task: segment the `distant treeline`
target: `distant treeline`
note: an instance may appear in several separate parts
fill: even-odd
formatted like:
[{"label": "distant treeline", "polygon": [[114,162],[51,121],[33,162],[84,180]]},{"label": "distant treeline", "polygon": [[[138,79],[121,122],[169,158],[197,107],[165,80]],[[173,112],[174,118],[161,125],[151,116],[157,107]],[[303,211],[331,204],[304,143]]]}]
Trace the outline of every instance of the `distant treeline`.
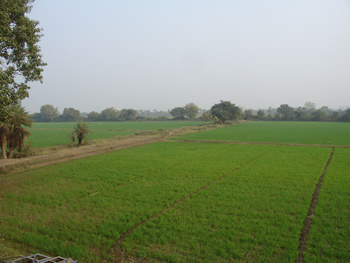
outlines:
[{"label": "distant treeline", "polygon": [[245,109],[243,112],[243,119],[248,120],[255,120],[288,121],[346,121],[346,122],[350,121],[350,108],[346,109],[340,109],[336,110],[328,108],[327,106],[323,106],[317,109],[314,103],[308,102],[302,107],[298,107],[294,108],[286,104],[281,104],[277,109],[270,108],[266,110],[261,110]]},{"label": "distant treeline", "polygon": [[[65,108],[61,115],[57,108],[49,104],[41,106],[39,113],[32,114],[32,119],[36,122],[63,122],[86,121],[134,121],[138,120],[143,121],[151,120],[153,121],[157,120],[162,121],[171,120],[196,119],[196,117],[201,116],[207,110],[200,109],[191,102],[184,107],[176,107],[174,112],[170,110],[166,111],[159,111],[154,109],[153,111],[147,110],[123,109],[119,111],[113,107],[110,107],[100,112],[93,111],[89,113],[82,113],[78,110],[73,108]],[[178,114],[178,109],[182,109],[180,117]]]},{"label": "distant treeline", "polygon": [[[63,122],[86,121],[149,121],[184,120],[186,119],[212,120],[211,110],[207,110],[201,109],[193,103],[189,103],[182,107],[176,107],[168,111],[124,109],[120,110],[110,107],[100,112],[93,111],[89,113],[82,113],[78,110],[73,108],[65,108],[61,115],[57,108],[52,105],[43,105],[38,113],[33,114],[32,117],[35,122]],[[238,113],[238,119],[251,120],[280,121],[343,121],[347,122],[350,121],[350,108],[334,110],[324,106],[317,108],[315,104],[311,102],[307,102],[302,106],[294,108],[286,104],[281,104],[279,108],[260,109],[256,110],[252,109],[241,109]]]}]

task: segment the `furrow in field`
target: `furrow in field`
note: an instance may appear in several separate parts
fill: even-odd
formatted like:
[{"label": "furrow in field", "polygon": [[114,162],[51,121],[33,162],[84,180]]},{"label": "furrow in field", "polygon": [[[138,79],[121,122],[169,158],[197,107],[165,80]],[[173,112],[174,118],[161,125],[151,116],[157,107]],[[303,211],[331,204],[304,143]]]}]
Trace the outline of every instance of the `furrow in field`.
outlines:
[{"label": "furrow in field", "polygon": [[317,204],[320,190],[321,189],[323,180],[327,172],[328,167],[331,163],[335,148],[333,147],[332,151],[325,166],[324,170],[321,176],[320,177],[315,189],[310,205],[308,212],[303,224],[299,240],[300,241],[298,249],[298,256],[296,260],[297,263],[301,263],[305,262],[304,259],[304,254],[306,250],[307,246],[308,235],[309,235],[313,223],[313,219],[315,212],[314,212]]},{"label": "furrow in field", "polygon": [[152,215],[145,220],[142,221],[132,227],[121,235],[113,249],[114,249],[114,253],[118,256],[117,261],[119,260],[119,257],[124,257],[125,255],[121,247],[122,242],[135,230],[139,227],[143,225],[147,222],[163,214],[176,205],[190,198],[194,195],[203,190],[204,190],[222,179],[243,167],[251,163],[269,153],[274,150],[272,149],[269,150],[251,159],[235,168],[219,177],[209,183],[205,185],[185,196],[175,201],[171,204],[165,208],[158,212]]}]

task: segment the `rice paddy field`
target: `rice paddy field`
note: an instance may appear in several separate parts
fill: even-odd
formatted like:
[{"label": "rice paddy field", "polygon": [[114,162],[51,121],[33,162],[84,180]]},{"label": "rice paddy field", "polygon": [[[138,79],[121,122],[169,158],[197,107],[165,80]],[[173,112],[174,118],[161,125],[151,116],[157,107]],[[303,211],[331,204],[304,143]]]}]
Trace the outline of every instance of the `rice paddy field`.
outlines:
[{"label": "rice paddy field", "polygon": [[[170,140],[49,166],[0,176],[0,258],[21,252],[37,253],[70,257],[81,262],[217,262],[350,262],[350,142],[350,123],[309,123],[251,122],[221,128]],[[305,224],[307,218],[312,218],[312,225]],[[305,231],[307,242],[301,245]],[[245,144],[231,142],[250,142]],[[291,128],[295,132],[287,132]]]},{"label": "rice paddy field", "polygon": [[[161,129],[168,129],[207,124],[209,122],[199,121],[148,121],[146,122],[89,122],[88,124],[89,128],[93,133],[89,135],[89,140],[108,139],[108,138],[131,135],[141,131],[149,131]],[[51,147],[53,146],[66,145],[70,143],[70,135],[75,124],[74,122],[46,122],[42,123],[34,123],[33,127],[29,129],[32,135],[30,139],[33,148]]]}]

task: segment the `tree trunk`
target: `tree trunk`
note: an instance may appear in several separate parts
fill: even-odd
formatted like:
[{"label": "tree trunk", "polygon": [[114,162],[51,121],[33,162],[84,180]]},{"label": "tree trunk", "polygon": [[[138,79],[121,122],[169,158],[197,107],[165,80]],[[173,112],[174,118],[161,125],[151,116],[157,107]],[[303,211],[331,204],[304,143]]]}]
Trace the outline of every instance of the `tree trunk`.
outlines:
[{"label": "tree trunk", "polygon": [[13,139],[12,137],[9,151],[9,155],[8,158],[11,159],[12,159],[14,152],[14,137]]},{"label": "tree trunk", "polygon": [[78,136],[78,147],[81,146],[83,138],[83,137],[80,133]]},{"label": "tree trunk", "polygon": [[4,134],[0,133],[1,146],[2,156],[3,159],[7,159],[6,151],[5,146],[5,138]]}]

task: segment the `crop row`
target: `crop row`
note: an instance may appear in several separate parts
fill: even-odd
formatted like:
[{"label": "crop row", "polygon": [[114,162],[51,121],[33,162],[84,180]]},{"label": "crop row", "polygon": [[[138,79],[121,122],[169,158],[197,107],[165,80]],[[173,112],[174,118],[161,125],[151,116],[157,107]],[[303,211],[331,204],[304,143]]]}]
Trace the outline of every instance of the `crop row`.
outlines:
[{"label": "crop row", "polygon": [[39,169],[15,175],[1,177],[10,185],[1,197],[0,202],[1,211],[0,224],[0,231],[3,237],[35,248],[44,252],[93,261],[98,261],[104,253],[105,258],[108,251],[121,235],[133,226],[165,208],[177,200],[203,186],[251,159],[274,147],[268,146],[252,146],[246,147],[229,145],[174,143],[159,143],[142,147],[125,150],[106,155],[91,157],[86,159]]},{"label": "crop row", "polygon": [[315,212],[314,223],[311,229],[308,245],[305,257],[305,262],[315,262],[319,261],[326,262],[350,262],[350,174],[349,170],[350,164],[350,149],[336,149],[333,158],[323,182],[317,206]]},{"label": "crop row", "polygon": [[[112,259],[111,250],[123,233],[141,223],[122,243],[122,249],[136,256],[148,260],[165,260],[173,262],[255,261],[260,262],[294,262],[298,252],[299,235],[318,179],[322,173],[330,152],[331,148],[260,145],[244,145],[164,142],[125,150],[16,174],[0,177],[1,192],[0,197],[0,232],[3,239],[19,244],[24,244],[37,252],[63,256],[93,262]],[[349,216],[349,177],[347,171],[350,150],[337,148],[322,187],[306,258],[313,262],[322,254],[326,260],[347,260],[349,228],[347,224]],[[160,212],[159,216],[151,217]],[[172,206],[178,200],[182,201]]]},{"label": "crop row", "polygon": [[[135,230],[124,242],[123,247],[138,257],[150,258],[175,262],[230,262],[234,261],[275,262],[293,262],[298,254],[299,236],[316,184],[322,172],[331,150],[327,148],[281,147],[249,164],[231,173],[221,180],[174,207],[163,215],[153,219]],[[228,154],[227,159],[233,158]]]}]

